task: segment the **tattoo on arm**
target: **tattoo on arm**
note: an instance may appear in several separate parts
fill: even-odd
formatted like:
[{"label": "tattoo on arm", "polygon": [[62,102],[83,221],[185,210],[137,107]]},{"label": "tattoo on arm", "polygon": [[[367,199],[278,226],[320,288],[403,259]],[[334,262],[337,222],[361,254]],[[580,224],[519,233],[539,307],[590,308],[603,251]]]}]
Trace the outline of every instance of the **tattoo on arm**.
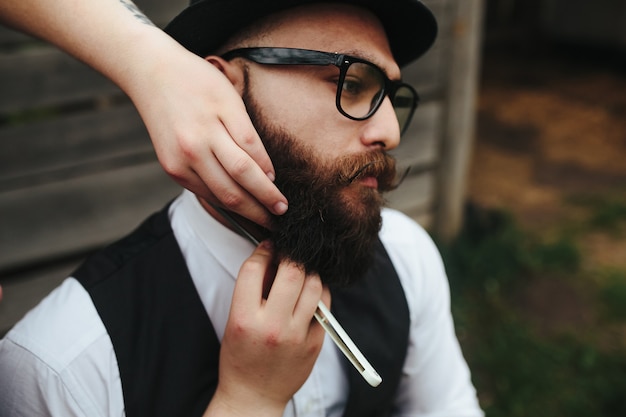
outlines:
[{"label": "tattoo on arm", "polygon": [[133,14],[133,16],[143,23],[148,25],[155,26],[143,13],[131,0],[119,0],[122,5]]}]

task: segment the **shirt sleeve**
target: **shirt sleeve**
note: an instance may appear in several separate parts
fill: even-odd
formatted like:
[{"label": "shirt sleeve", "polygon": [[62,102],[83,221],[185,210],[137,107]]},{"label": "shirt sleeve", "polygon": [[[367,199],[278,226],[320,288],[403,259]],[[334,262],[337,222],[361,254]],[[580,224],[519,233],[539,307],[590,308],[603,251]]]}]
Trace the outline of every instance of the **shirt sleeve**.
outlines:
[{"label": "shirt sleeve", "polygon": [[431,238],[420,226],[399,212],[389,211],[385,214],[381,236],[402,283],[409,306],[411,324],[407,356],[395,405],[394,417],[482,417],[483,413],[478,404],[476,392],[471,381],[471,376],[457,339],[450,307],[450,293],[447,277],[441,257]]},{"label": "shirt sleeve", "polygon": [[124,415],[122,394],[118,368],[111,342],[88,294],[76,280],[69,279],[56,289],[20,321],[0,342],[0,416],[23,417],[51,416],[56,417],[97,417],[101,416],[120,417]]},{"label": "shirt sleeve", "polygon": [[86,416],[81,411],[68,391],[57,373],[39,360],[30,352],[10,339],[6,338],[0,342],[0,375],[2,375],[2,382],[0,386],[0,415],[5,416],[27,417],[44,416],[66,416],[71,417]]}]

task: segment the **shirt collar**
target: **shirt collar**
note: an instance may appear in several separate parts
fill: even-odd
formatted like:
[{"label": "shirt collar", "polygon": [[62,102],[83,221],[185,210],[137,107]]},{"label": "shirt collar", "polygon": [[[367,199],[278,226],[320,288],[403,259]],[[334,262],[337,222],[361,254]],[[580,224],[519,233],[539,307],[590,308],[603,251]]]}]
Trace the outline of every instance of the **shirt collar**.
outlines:
[{"label": "shirt collar", "polygon": [[181,196],[179,201],[180,207],[180,212],[185,220],[188,231],[192,237],[194,243],[198,243],[214,256],[215,260],[234,278],[236,278],[243,263],[251,254],[255,247],[249,240],[230,229],[218,221],[210,214],[206,211],[192,192],[185,190]]}]

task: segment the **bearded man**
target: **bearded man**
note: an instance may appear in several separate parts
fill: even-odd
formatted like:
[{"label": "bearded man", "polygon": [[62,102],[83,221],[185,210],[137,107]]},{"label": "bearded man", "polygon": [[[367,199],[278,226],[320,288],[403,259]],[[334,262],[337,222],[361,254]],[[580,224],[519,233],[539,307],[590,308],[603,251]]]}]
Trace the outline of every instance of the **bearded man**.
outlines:
[{"label": "bearded man", "polygon": [[[165,30],[222,72],[239,92],[274,164],[277,185],[290,202],[290,209],[266,230],[226,212],[187,191],[127,237],[91,257],[8,333],[0,345],[0,415],[116,416],[482,416],[454,331],[446,277],[439,254],[423,229],[399,212],[383,208],[383,193],[397,185],[395,166],[387,152],[396,147],[418,103],[416,90],[401,81],[400,67],[416,59],[432,44],[437,26],[427,8],[416,0],[327,1],[283,0],[195,0]],[[383,379],[379,387],[368,386],[314,318],[320,301],[327,305]],[[255,247],[247,237],[248,233],[263,242]]]}]

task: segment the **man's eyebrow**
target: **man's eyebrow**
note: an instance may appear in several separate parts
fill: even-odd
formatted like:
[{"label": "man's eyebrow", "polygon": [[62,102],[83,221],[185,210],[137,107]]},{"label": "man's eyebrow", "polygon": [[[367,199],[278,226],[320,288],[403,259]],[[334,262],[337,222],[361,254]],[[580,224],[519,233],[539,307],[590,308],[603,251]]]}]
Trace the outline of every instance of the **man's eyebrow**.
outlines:
[{"label": "man's eyebrow", "polygon": [[400,71],[397,72],[397,76],[390,76],[388,69],[373,55],[361,49],[353,49],[351,50],[344,50],[338,51],[335,53],[351,56],[368,61],[375,65],[382,70],[389,79],[394,80],[401,80],[401,75]]}]

